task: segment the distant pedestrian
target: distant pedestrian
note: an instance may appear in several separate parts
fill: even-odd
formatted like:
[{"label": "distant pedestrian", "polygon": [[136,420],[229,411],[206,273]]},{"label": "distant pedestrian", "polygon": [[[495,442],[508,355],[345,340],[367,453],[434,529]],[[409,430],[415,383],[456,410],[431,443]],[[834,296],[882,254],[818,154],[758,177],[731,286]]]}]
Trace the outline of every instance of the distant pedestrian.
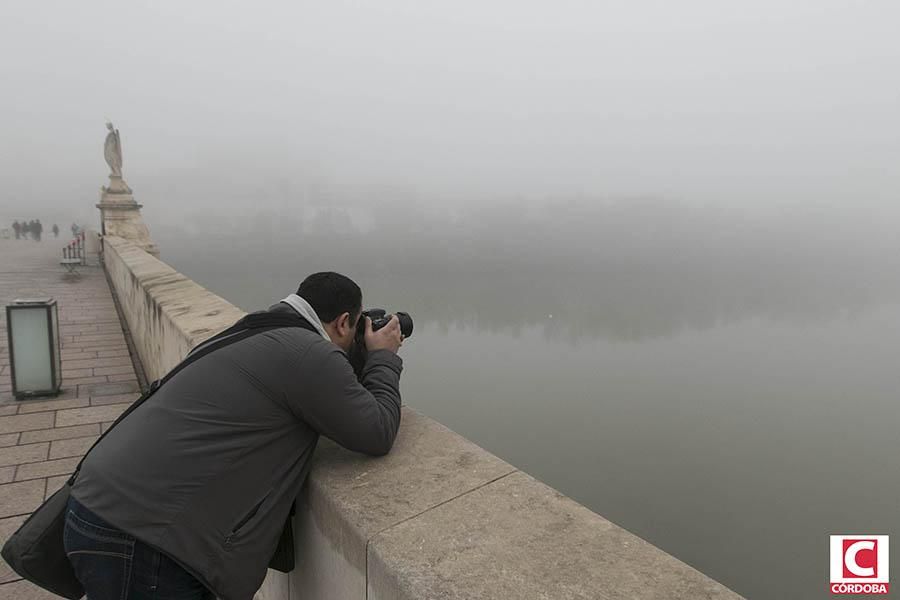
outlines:
[{"label": "distant pedestrian", "polygon": [[34,223],[34,232],[36,241],[40,242],[43,229],[43,226],[38,218]]},{"label": "distant pedestrian", "polygon": [[72,232],[73,237],[78,235],[79,229],[78,225],[76,223],[72,223],[71,228],[70,228]]},{"label": "distant pedestrian", "polygon": [[59,229],[58,225],[54,223],[52,227],[52,230],[55,238],[58,238],[59,233]]},{"label": "distant pedestrian", "polygon": [[21,225],[17,222],[19,221],[14,221],[12,227],[14,231],[16,241],[20,239],[21,227]]},{"label": "distant pedestrian", "polygon": [[31,222],[25,221],[22,225],[23,237],[27,240],[31,232]]}]

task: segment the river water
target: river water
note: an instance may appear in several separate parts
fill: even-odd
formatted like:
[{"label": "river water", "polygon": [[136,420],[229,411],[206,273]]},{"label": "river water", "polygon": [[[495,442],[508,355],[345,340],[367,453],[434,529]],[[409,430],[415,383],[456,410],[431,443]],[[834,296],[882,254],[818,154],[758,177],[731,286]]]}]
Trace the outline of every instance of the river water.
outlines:
[{"label": "river water", "polygon": [[259,214],[241,219],[190,219],[182,224],[151,224],[164,261],[248,311],[263,308],[291,292],[308,272],[337,269],[361,283],[365,305],[411,312],[417,330],[400,352],[406,363],[401,385],[404,401],[601,514],[752,599],[826,597],[829,534],[897,534],[900,499],[900,368],[900,247],[892,220],[872,212],[801,208],[756,215],[652,201],[592,203],[584,200],[540,205],[506,204],[435,213],[404,206],[381,210],[317,208]]}]

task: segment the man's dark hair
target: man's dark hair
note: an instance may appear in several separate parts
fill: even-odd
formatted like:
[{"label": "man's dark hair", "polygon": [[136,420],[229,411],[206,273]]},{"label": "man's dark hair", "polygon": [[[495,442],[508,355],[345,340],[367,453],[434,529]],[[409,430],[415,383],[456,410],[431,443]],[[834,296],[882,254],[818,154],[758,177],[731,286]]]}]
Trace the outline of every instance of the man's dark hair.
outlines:
[{"label": "man's dark hair", "polygon": [[305,299],[313,308],[323,323],[331,322],[343,313],[348,312],[351,316],[351,320],[355,323],[358,318],[362,308],[361,304],[362,296],[361,290],[357,284],[346,276],[333,272],[319,272],[308,276],[299,286],[297,294]]}]

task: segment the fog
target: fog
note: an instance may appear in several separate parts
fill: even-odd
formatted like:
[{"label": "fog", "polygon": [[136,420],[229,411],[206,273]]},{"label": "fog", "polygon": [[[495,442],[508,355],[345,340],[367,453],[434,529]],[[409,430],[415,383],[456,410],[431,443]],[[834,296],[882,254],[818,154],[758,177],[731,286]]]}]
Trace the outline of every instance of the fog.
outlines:
[{"label": "fog", "polygon": [[[7,212],[65,207],[89,218],[107,171],[101,152],[105,118],[122,131],[126,177],[154,223],[193,209],[240,212],[303,197],[322,200],[323,190],[353,188],[361,200],[370,188],[414,194],[419,204],[485,202],[503,196],[542,198],[566,193],[611,198],[639,196],[761,208],[794,204],[853,206],[861,199],[891,205],[900,181],[899,46],[895,33],[900,7],[893,2],[768,1],[739,5],[717,2],[339,2],[320,3],[160,2],[3,3],[0,9],[0,132],[0,198]],[[341,192],[330,192],[329,202],[340,201]]]},{"label": "fog", "polygon": [[900,341],[900,245],[897,198],[900,187],[900,5],[889,2],[413,2],[374,3],[102,2],[4,3],[0,9],[0,230],[13,218],[98,225],[99,188],[108,181],[102,150],[107,118],[122,132],[124,172],[165,261],[245,310],[259,310],[287,295],[310,271],[338,270],[360,282],[366,305],[411,312],[417,328],[404,349],[403,399],[408,403],[749,598],[819,598],[824,587],[829,533],[897,534],[896,499],[900,494],[896,356]]}]

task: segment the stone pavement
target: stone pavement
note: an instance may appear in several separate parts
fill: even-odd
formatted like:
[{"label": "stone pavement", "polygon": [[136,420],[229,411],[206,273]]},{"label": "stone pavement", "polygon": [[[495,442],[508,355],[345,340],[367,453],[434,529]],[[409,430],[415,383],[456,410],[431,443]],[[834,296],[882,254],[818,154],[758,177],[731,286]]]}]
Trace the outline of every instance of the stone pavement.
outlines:
[{"label": "stone pavement", "polygon": [[[0,545],[43,500],[59,488],[95,439],[139,394],[139,385],[123,332],[103,270],[97,267],[80,267],[78,275],[68,275],[59,263],[62,247],[67,239],[44,236],[43,241],[0,239],[0,363]],[[5,306],[17,297],[55,297],[59,307],[62,368],[62,392],[54,399],[19,401],[12,398],[5,312]],[[22,600],[58,598],[22,580],[0,558],[0,600]]]}]

